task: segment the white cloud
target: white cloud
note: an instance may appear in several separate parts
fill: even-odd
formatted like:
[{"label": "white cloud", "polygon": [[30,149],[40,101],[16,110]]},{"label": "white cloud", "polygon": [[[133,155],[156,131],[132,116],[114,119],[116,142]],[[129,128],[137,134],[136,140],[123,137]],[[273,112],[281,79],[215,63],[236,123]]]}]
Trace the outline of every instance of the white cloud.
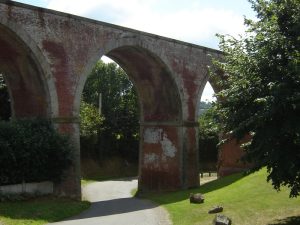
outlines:
[{"label": "white cloud", "polygon": [[[185,7],[178,10],[158,10],[160,2],[159,0],[86,0],[48,0],[48,8],[88,17],[92,17],[99,20],[124,26],[168,37],[198,44],[205,43],[211,47],[217,47],[215,33],[230,34],[235,36],[244,32],[243,17],[231,11],[213,8],[201,8],[201,4],[185,4]],[[108,17],[110,21],[105,21]],[[99,13],[94,14],[99,11]]]}]

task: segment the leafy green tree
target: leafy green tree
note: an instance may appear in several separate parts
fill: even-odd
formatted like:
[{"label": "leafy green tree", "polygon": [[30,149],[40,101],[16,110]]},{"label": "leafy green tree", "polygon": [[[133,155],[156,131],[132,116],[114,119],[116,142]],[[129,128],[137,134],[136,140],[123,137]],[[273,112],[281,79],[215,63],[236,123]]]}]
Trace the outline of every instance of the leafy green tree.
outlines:
[{"label": "leafy green tree", "polygon": [[80,132],[81,136],[97,136],[98,133],[101,128],[104,119],[103,116],[100,115],[98,109],[93,105],[83,101],[81,102],[80,113],[80,118],[81,116],[80,125]]},{"label": "leafy green tree", "polygon": [[83,102],[98,108],[99,102],[99,92],[102,96],[102,115],[104,119],[101,126],[102,128],[98,133],[98,141],[97,146],[99,153],[99,157],[105,155],[107,156],[117,154],[128,158],[138,159],[138,140],[139,126],[138,119],[139,111],[137,94],[136,93],[131,82],[124,71],[114,63],[105,64],[100,59],[87,79],[83,93]]},{"label": "leafy green tree", "polygon": [[300,0],[252,0],[252,7],[257,13],[257,21],[245,19],[245,23],[248,27],[246,35],[238,39],[226,36],[220,36],[220,47],[225,54],[223,62],[216,62],[214,71],[223,70],[225,79],[221,84],[224,89],[216,95],[222,100],[217,103],[217,109],[222,119],[224,131],[241,141],[246,134],[252,134],[252,140],[243,146],[246,153],[245,160],[254,163],[253,172],[265,166],[268,170],[267,180],[272,182],[275,189],[280,190],[280,186],[288,186],[290,190],[290,197],[295,197],[299,195],[300,187],[300,72]]},{"label": "leafy green tree", "polygon": [[219,141],[219,129],[217,113],[213,104],[211,103],[207,104],[206,102],[205,106],[210,106],[210,108],[207,108],[203,114],[199,117],[199,157],[200,167],[204,170],[208,170],[212,168],[202,168],[206,165],[215,164],[216,166],[218,153],[217,145]]}]

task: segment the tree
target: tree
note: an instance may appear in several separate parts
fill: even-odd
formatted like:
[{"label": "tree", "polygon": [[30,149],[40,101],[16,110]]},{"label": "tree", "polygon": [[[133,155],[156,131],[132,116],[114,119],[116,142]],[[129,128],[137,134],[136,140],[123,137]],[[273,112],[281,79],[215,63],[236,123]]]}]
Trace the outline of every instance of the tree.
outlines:
[{"label": "tree", "polygon": [[222,100],[217,103],[217,109],[223,123],[223,130],[239,140],[249,133],[253,140],[243,145],[246,154],[244,159],[254,164],[253,172],[265,166],[268,170],[267,180],[272,182],[273,187],[277,190],[282,186],[288,186],[290,190],[290,197],[295,197],[299,195],[300,187],[300,72],[300,0],[251,0],[252,6],[257,13],[258,21],[244,19],[248,28],[245,36],[238,39],[220,35],[220,47],[225,55],[223,61],[216,62],[212,75],[216,76],[216,71],[224,71],[224,80],[221,84],[224,89],[216,95]]},{"label": "tree", "polygon": [[[139,126],[138,119],[139,111],[137,94],[136,93],[131,82],[124,71],[114,63],[106,64],[99,60],[90,75],[88,76],[83,93],[83,101],[90,106],[98,108],[99,100],[99,93],[102,93],[102,112],[103,120],[98,135],[97,148],[100,153],[100,158],[104,152],[106,156],[117,154],[129,158],[138,159],[138,140]],[[82,113],[80,117],[84,117]]]},{"label": "tree", "polygon": [[219,141],[219,127],[217,113],[213,103],[207,103],[203,102],[203,106],[207,107],[204,112],[199,118],[199,155],[200,167],[205,170],[210,170],[212,164],[216,167],[218,152],[217,145]]}]

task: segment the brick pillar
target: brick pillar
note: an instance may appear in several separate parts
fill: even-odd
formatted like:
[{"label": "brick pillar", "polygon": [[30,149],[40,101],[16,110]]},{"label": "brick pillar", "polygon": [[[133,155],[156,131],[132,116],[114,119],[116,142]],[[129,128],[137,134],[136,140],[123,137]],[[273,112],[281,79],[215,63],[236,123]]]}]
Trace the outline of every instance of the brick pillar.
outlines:
[{"label": "brick pillar", "polygon": [[153,122],[146,122],[141,125],[140,149],[139,178],[138,188],[140,193],[141,192],[164,191],[177,190],[182,188],[182,144],[181,140],[182,130],[178,124],[169,122],[161,122],[157,123]]},{"label": "brick pillar", "polygon": [[199,161],[198,140],[198,126],[199,126],[198,122],[185,121],[183,127],[183,155],[184,161],[183,159],[184,181],[184,185],[186,188],[190,188],[199,187],[200,184],[199,179]]},{"label": "brick pillar", "polygon": [[54,184],[54,195],[61,197],[66,197],[74,199],[81,200],[81,184],[80,177],[81,179],[80,172],[80,139],[79,122],[79,118],[69,117],[63,117],[65,118],[59,117],[61,118],[53,118],[53,123],[60,133],[68,135],[70,139],[73,150],[73,165],[68,169],[64,172],[62,182]]},{"label": "brick pillar", "polygon": [[174,122],[163,122],[157,123],[147,122],[142,124],[141,123],[140,152],[139,182],[138,186],[139,192],[166,191],[171,191],[195,187],[199,187],[198,159],[197,140],[197,123],[186,123],[182,124]]}]

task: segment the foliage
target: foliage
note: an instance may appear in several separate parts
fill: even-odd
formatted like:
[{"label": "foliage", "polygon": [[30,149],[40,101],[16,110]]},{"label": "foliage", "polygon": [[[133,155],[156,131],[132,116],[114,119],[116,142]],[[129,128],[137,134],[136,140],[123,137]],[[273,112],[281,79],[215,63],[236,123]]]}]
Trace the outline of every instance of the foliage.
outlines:
[{"label": "foliage", "polygon": [[11,111],[9,99],[9,95],[6,84],[5,83],[4,79],[3,74],[0,73],[0,108],[0,120],[9,120],[9,119],[11,115]]},{"label": "foliage", "polygon": [[0,185],[13,184],[25,182],[36,182],[48,180],[56,182],[60,180],[63,171],[70,166],[72,160],[71,157],[71,148],[69,144],[68,138],[57,133],[48,120],[42,120],[33,119],[29,120],[16,120],[9,122],[0,121],[0,163],[1,167],[0,174]]},{"label": "foliage", "polygon": [[199,118],[199,152],[200,166],[205,163],[215,163],[217,162],[217,158],[218,152],[217,145],[219,141],[219,130],[218,119],[217,114],[215,110],[215,107],[210,104],[210,108],[206,109],[206,110]]},{"label": "foliage", "polygon": [[81,118],[80,125],[80,135],[83,136],[94,136],[98,134],[99,130],[100,129],[104,119],[103,116],[100,115],[98,109],[93,105],[83,101],[81,102],[80,113]]},{"label": "foliage", "polygon": [[9,202],[0,202],[0,224],[11,225],[41,225],[63,220],[64,219],[80,213],[81,212],[89,208],[90,203],[85,201],[74,201],[67,199],[59,199],[47,197],[35,199],[30,199],[25,201]]},{"label": "foliage", "polygon": [[[84,102],[98,108],[99,100],[99,93],[102,93],[102,113],[103,119],[102,124],[98,124],[98,137],[93,146],[88,145],[88,139],[92,136],[82,138],[82,147],[83,151],[94,151],[92,155],[96,155],[101,159],[105,156],[109,156],[120,155],[124,157],[136,160],[138,159],[138,135],[139,131],[138,116],[138,98],[132,84],[123,70],[114,63],[105,64],[100,59],[87,79],[83,93],[83,102]],[[85,117],[82,113],[81,118]]]},{"label": "foliage", "polygon": [[267,179],[272,182],[275,189],[280,190],[280,186],[287,186],[291,189],[290,196],[294,197],[298,195],[300,190],[300,122],[299,118],[300,112],[300,51],[300,0],[257,0],[252,2],[253,8],[257,13],[258,20],[254,21],[245,19],[245,23],[248,27],[247,34],[239,39],[226,36],[220,36],[221,41],[220,46],[225,54],[223,62],[216,62],[216,69],[224,71],[225,80],[221,84],[225,89],[216,95],[223,100],[218,102],[217,109],[224,125],[223,130],[240,140],[249,133],[252,135],[252,140],[243,146],[246,152],[246,160],[255,164],[254,171],[266,165],[269,173]]},{"label": "foliage", "polygon": [[[161,194],[147,194],[145,197],[165,207],[169,213],[172,221],[174,225],[186,225],[211,224],[215,215],[207,212],[214,206],[219,205],[223,206],[225,215],[231,218],[234,224],[243,225],[294,225],[299,224],[300,218],[300,198],[287,199],[290,191],[285,187],[281,192],[277,192],[264,180],[267,173],[266,168],[247,176],[240,174],[236,174],[229,176],[201,185],[200,188]],[[200,206],[189,203],[189,193],[202,193],[205,198],[205,203]],[[291,223],[296,220],[290,218],[297,218],[298,223]],[[279,220],[284,222],[279,222]]]}]

